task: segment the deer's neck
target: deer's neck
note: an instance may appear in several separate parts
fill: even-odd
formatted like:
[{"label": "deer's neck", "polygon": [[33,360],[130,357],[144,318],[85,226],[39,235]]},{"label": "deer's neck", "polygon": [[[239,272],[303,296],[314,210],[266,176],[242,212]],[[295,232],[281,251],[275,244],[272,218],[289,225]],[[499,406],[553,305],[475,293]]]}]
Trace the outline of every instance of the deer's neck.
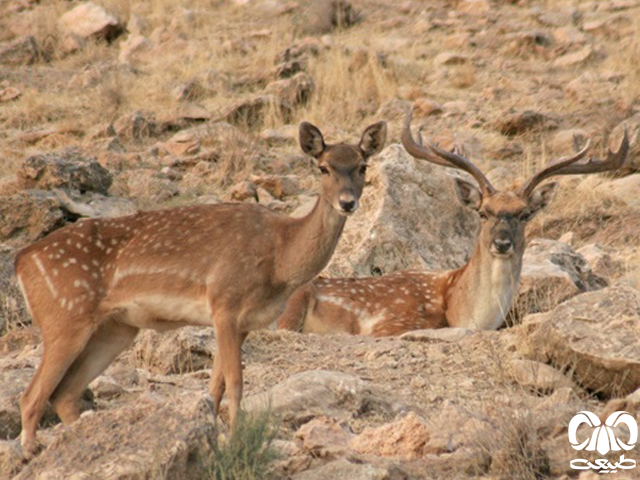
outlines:
[{"label": "deer's neck", "polygon": [[319,197],[312,211],[305,217],[292,221],[288,230],[282,253],[282,261],[278,277],[286,281],[289,286],[296,287],[309,281],[321,272],[329,262],[345,225],[346,217],[340,214],[323,198]]},{"label": "deer's neck", "polygon": [[459,270],[452,272],[455,277],[448,293],[447,310],[447,320],[451,326],[463,327],[475,329],[494,330],[500,327],[512,305],[514,296],[517,291],[522,265],[522,260],[524,249],[515,252],[511,257],[505,258],[496,257],[487,250],[477,245],[473,255],[467,264]]}]

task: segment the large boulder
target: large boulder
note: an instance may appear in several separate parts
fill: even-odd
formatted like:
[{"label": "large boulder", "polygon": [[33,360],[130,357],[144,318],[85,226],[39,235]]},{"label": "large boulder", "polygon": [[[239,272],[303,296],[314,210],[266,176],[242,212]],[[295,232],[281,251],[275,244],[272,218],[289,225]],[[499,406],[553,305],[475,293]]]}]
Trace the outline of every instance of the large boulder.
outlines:
[{"label": "large boulder", "polygon": [[409,459],[423,458],[428,453],[434,453],[438,452],[430,449],[428,445],[430,438],[429,430],[425,422],[411,411],[408,415],[391,423],[376,427],[368,427],[359,435],[351,440],[350,445],[352,449],[360,453],[379,456]]},{"label": "large boulder", "polygon": [[87,2],[78,5],[61,16],[59,21],[61,26],[65,31],[74,35],[82,39],[87,39],[91,38],[112,41],[124,32],[124,25],[113,15],[108,12],[103,8],[91,2]]},{"label": "large boulder", "polygon": [[373,384],[350,374],[324,370],[311,370],[292,375],[266,392],[257,394],[243,400],[243,408],[249,412],[267,409],[277,416],[281,416],[283,421],[296,423],[301,419],[308,419],[312,417],[326,415],[342,420],[350,419],[364,408],[384,412],[388,412],[398,406],[391,405],[385,395],[377,390]]},{"label": "large boulder", "polygon": [[478,227],[478,220],[474,213],[460,205],[453,190],[453,179],[457,173],[445,168],[433,165],[425,161],[415,160],[400,145],[394,144],[385,149],[377,158],[372,159],[370,182],[363,195],[360,209],[348,222],[327,271],[331,276],[367,276],[385,274],[408,268],[430,269],[455,268],[461,266],[470,254]]},{"label": "large boulder", "polygon": [[600,289],[606,286],[606,281],[594,274],[590,265],[585,258],[568,245],[560,241],[536,238],[530,241],[524,253],[520,285],[513,312],[518,319],[530,313],[536,313],[549,310],[564,301],[582,292]]},{"label": "large boulder", "polygon": [[66,223],[66,219],[59,200],[56,195],[51,192],[39,191],[27,191],[8,197],[2,197],[0,203],[0,242],[5,242],[10,245],[20,246],[38,239]]},{"label": "large boulder", "polygon": [[589,390],[608,397],[627,395],[640,387],[640,292],[630,287],[619,285],[579,295],[560,305],[550,312],[527,316],[519,330],[520,340],[518,347],[522,353],[535,360],[550,363],[564,370],[573,370],[576,381]]},{"label": "large boulder", "polygon": [[64,153],[56,153],[31,156],[24,161],[17,172],[18,179],[22,188],[29,189],[37,188],[47,190],[62,188],[84,192],[95,192],[103,194],[107,193],[112,183],[112,177],[109,171],[100,165],[95,159],[88,158],[71,151]]},{"label": "large boulder", "polygon": [[46,450],[28,464],[15,480],[37,480],[95,478],[108,478],[114,480],[153,478],[190,479],[209,478],[207,472],[211,468],[207,461],[217,437],[213,416],[213,409],[208,395],[196,395],[192,392],[186,392],[162,399],[150,395],[121,409],[84,415],[67,428],[57,430],[56,437]]}]

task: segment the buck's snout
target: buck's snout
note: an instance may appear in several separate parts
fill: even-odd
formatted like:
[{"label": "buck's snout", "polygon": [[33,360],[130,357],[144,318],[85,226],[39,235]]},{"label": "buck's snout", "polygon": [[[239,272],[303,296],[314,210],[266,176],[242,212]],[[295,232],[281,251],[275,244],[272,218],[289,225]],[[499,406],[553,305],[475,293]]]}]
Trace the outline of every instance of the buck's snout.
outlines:
[{"label": "buck's snout", "polygon": [[493,239],[491,246],[491,253],[498,255],[507,255],[513,253],[514,246],[512,241],[508,234],[504,233],[500,234]]},{"label": "buck's snout", "polygon": [[339,195],[338,202],[338,209],[341,213],[346,215],[350,215],[355,212],[358,207],[358,201],[355,196],[351,193],[343,193]]}]

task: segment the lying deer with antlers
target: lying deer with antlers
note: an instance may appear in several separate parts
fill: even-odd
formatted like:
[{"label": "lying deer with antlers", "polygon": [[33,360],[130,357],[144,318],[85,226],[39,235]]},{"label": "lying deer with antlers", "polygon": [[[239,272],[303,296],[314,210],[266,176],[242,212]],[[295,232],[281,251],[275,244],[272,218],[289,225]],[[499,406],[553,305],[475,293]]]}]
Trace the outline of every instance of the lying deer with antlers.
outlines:
[{"label": "lying deer with antlers", "polygon": [[525,245],[525,227],[527,222],[551,201],[557,183],[548,183],[536,188],[543,180],[555,175],[586,174],[615,170],[623,166],[629,147],[626,133],[617,152],[609,152],[606,160],[589,160],[581,163],[589,148],[588,144],[573,156],[553,161],[515,190],[497,191],[482,172],[466,158],[458,154],[445,151],[433,145],[424,146],[413,141],[410,128],[412,115],[408,113],[402,136],[403,146],[413,157],[440,165],[460,169],[472,175],[480,188],[462,179],[455,179],[456,192],[462,204],[477,211],[482,220],[474,251],[467,264],[454,271],[400,271],[386,276],[367,278],[320,278],[294,292],[277,324],[280,328],[315,333],[343,333],[382,336],[398,335],[411,330],[447,327],[464,327],[474,329],[496,329],[501,326],[512,304],[519,282]]},{"label": "lying deer with antlers", "polygon": [[305,122],[300,125],[299,137],[302,151],[315,158],[321,174],[320,195],[312,211],[304,218],[295,219],[254,204],[203,205],[146,212],[114,219],[86,219],[56,231],[20,252],[16,260],[16,275],[31,315],[42,331],[44,347],[42,360],[30,384],[20,399],[22,418],[21,442],[26,455],[30,457],[37,450],[36,429],[48,399],[64,423],[71,422],[79,417],[79,400],[84,390],[133,340],[141,328],[165,330],[187,325],[214,325],[217,346],[210,386],[217,414],[226,387],[231,425],[235,424],[242,394],[241,346],[249,331],[265,327],[281,312],[293,290],[316,276],[330,260],[348,216],[356,211],[363,188],[368,159],[382,149],[386,136],[386,123],[378,122],[365,130],[358,145],[346,144],[327,145],[317,127]]}]

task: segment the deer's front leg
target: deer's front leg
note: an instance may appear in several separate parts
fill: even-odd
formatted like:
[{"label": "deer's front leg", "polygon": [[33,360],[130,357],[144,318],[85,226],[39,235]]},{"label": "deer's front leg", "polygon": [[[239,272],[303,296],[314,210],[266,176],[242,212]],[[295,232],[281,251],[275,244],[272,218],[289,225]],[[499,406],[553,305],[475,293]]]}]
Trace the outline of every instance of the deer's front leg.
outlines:
[{"label": "deer's front leg", "polygon": [[230,427],[234,428],[236,424],[242,396],[243,385],[242,372],[241,347],[247,334],[239,331],[235,322],[228,317],[215,321],[216,344],[216,354],[211,384],[211,392],[214,397],[214,405],[217,413],[222,396],[226,392],[228,397],[229,405]]}]

